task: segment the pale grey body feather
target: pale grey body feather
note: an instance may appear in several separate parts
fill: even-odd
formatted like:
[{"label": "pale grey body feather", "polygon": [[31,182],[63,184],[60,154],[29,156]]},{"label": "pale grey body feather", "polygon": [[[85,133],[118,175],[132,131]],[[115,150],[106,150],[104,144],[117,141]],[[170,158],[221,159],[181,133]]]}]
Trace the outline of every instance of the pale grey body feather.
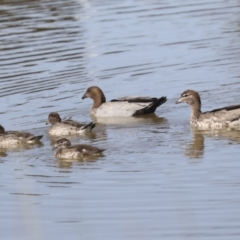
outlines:
[{"label": "pale grey body feather", "polygon": [[0,147],[4,148],[15,147],[23,144],[24,142],[20,139],[12,135],[7,135],[4,134],[0,135]]},{"label": "pale grey body feather", "polygon": [[68,135],[80,134],[84,133],[89,130],[85,128],[85,125],[81,127],[75,127],[71,125],[61,122],[55,124],[49,128],[48,133],[51,135],[57,136]]},{"label": "pale grey body feather", "polygon": [[150,103],[131,103],[124,101],[120,101],[118,102],[106,102],[102,104],[101,105],[100,107],[96,108],[91,108],[90,113],[90,115],[92,115],[96,117],[129,117],[133,116],[135,112],[144,108],[150,105]]}]

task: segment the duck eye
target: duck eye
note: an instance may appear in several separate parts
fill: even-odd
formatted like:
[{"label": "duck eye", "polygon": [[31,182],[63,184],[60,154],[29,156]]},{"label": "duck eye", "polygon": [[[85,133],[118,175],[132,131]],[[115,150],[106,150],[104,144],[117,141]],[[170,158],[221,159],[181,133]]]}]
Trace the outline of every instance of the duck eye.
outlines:
[{"label": "duck eye", "polygon": [[187,97],[189,95],[187,94],[183,94],[183,97]]}]

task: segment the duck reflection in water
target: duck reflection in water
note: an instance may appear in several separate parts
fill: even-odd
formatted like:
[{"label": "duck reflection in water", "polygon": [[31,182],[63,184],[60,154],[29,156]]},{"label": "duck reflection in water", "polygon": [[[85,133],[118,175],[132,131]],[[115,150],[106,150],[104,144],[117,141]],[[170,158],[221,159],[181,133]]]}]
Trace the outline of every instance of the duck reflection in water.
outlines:
[{"label": "duck reflection in water", "polygon": [[193,137],[192,142],[188,144],[185,150],[185,156],[189,157],[190,158],[199,158],[203,157],[204,153],[204,138],[203,134],[199,131],[194,131],[193,129]]},{"label": "duck reflection in water", "polygon": [[185,156],[186,156],[190,158],[199,158],[203,157],[204,153],[204,147],[205,149],[204,142],[206,137],[211,139],[215,141],[218,140],[226,140],[230,142],[230,144],[240,144],[240,131],[235,129],[225,129],[205,130],[197,130],[196,128],[192,128],[193,138],[192,142],[188,144],[185,150]]},{"label": "duck reflection in water", "polygon": [[81,159],[74,160],[68,159],[56,159],[57,165],[58,168],[67,169],[69,169],[73,167],[82,166],[86,166],[98,161],[102,156],[89,156],[89,157]]},{"label": "duck reflection in water", "polygon": [[7,149],[0,148],[0,157],[6,157],[7,155]]}]

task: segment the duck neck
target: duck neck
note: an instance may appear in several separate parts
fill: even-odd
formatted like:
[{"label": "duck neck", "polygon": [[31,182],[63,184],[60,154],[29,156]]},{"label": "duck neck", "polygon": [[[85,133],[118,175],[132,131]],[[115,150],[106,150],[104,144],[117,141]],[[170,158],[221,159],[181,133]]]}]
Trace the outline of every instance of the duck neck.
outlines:
[{"label": "duck neck", "polygon": [[201,103],[197,102],[194,103],[190,105],[191,107],[192,112],[191,110],[191,116],[190,120],[193,121],[197,121],[199,118],[202,112],[201,111]]},{"label": "duck neck", "polygon": [[62,153],[63,149],[67,148],[65,147],[67,146],[59,146],[55,152],[55,156],[57,156]]},{"label": "duck neck", "polygon": [[94,101],[93,104],[92,108],[97,108],[101,106],[101,104],[105,103],[106,101],[105,95],[103,93],[100,95],[95,97],[93,100]]}]

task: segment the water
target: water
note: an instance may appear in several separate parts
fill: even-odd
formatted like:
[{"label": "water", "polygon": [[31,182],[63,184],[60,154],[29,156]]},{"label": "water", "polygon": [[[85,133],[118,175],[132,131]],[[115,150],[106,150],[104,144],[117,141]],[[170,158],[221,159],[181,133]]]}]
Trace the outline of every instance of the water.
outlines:
[{"label": "water", "polygon": [[[240,1],[170,1],[75,1],[45,1],[0,1],[0,74],[1,124],[8,130],[25,130],[44,135],[41,145],[28,149],[0,150],[0,161],[1,235],[5,240],[16,239],[132,239],[239,239],[240,234],[239,153],[240,131],[197,131],[189,127],[189,107],[183,104],[179,105],[173,104],[184,90],[193,89],[200,92],[204,111],[239,103],[239,77]],[[155,117],[139,118],[136,122],[113,124],[98,124],[92,135],[71,138],[72,143],[86,143],[107,149],[103,157],[82,161],[60,161],[55,159],[51,150],[54,140],[48,137],[45,123],[49,112],[56,111],[64,117],[90,122],[89,111],[92,101],[80,99],[88,86],[100,86],[108,99],[129,95],[168,96],[168,101],[157,109]]]}]

